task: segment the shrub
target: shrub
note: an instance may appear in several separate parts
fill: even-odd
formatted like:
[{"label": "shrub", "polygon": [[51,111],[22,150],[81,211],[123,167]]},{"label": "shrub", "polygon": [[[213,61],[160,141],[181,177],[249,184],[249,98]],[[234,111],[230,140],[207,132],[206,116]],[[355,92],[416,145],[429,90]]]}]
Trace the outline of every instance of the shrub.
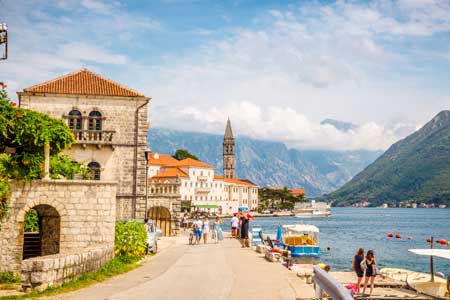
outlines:
[{"label": "shrub", "polygon": [[129,259],[140,257],[145,255],[146,251],[146,243],[147,235],[144,224],[138,221],[131,221],[127,222],[120,222],[116,223],[115,230],[115,255],[123,258],[124,259],[131,258]]},{"label": "shrub", "polygon": [[24,231],[27,232],[39,232],[39,219],[38,212],[34,209],[30,209],[25,215],[24,227]]},{"label": "shrub", "polygon": [[0,272],[0,283],[16,283],[20,282],[20,277],[17,275],[11,272]]}]

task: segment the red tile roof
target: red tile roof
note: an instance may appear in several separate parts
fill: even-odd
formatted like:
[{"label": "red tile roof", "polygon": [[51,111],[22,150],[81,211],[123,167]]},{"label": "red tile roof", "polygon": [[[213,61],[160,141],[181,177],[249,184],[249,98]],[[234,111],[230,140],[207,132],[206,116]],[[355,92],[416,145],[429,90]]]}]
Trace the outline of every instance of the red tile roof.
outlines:
[{"label": "red tile roof", "polygon": [[150,154],[150,158],[148,162],[149,165],[158,165],[162,166],[173,165],[177,164],[179,161],[167,154],[161,154],[153,152]]},{"label": "red tile roof", "polygon": [[165,169],[158,174],[154,176],[149,179],[151,181],[159,181],[159,179],[168,178],[184,177],[188,177],[188,175],[184,172],[178,168],[167,168],[169,169]]},{"label": "red tile roof", "polygon": [[208,168],[213,169],[213,166],[210,165],[200,161],[192,159],[193,158],[187,158],[172,164],[168,165],[170,166],[179,167],[193,167]]},{"label": "red tile roof", "polygon": [[306,193],[304,189],[291,189],[290,192],[293,195],[305,195]]},{"label": "red tile roof", "polygon": [[121,85],[115,82],[85,69],[81,69],[81,70],[71,73],[65,75],[49,81],[29,87],[24,89],[24,92],[37,93],[64,94],[91,95],[110,96],[135,97],[145,97],[143,94]]},{"label": "red tile roof", "polygon": [[255,186],[256,186],[256,185],[250,182],[251,181],[236,179],[230,179],[226,178],[225,177],[224,182],[236,184],[240,185]]},{"label": "red tile roof", "polygon": [[218,175],[214,175],[214,179],[216,179],[223,180],[224,178],[224,176]]}]

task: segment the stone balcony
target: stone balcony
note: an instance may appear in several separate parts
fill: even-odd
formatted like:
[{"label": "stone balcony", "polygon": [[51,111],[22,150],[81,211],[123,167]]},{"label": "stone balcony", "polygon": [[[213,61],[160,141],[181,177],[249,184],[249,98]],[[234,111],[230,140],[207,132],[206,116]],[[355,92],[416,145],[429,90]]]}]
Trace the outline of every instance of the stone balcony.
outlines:
[{"label": "stone balcony", "polygon": [[197,180],[200,181],[207,181],[208,179],[208,177],[206,176],[197,176]]},{"label": "stone balcony", "polygon": [[113,138],[116,131],[108,130],[72,130],[72,134],[73,133],[78,144],[80,144],[84,147],[89,144],[98,145],[96,146],[100,148],[105,145],[109,146],[113,146]]},{"label": "stone balcony", "polygon": [[195,192],[198,193],[209,193],[211,190],[211,188],[203,187],[199,187],[195,189]]}]

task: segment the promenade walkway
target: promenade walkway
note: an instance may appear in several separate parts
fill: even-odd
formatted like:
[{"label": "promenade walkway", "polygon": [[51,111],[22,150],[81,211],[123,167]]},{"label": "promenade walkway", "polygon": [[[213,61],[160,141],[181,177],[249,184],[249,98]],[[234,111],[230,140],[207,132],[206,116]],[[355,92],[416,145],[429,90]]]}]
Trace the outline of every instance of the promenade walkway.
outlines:
[{"label": "promenade walkway", "polygon": [[150,299],[154,300],[163,299],[209,299],[286,299],[307,298],[311,296],[311,291],[305,291],[296,275],[278,264],[268,262],[251,250],[241,248],[237,240],[226,238],[219,244],[211,244],[191,246],[187,245],[187,237],[180,237],[176,238],[164,238],[161,242],[162,249],[157,255],[153,257],[141,267],[128,273],[81,290],[61,295],[53,298],[71,300],[113,300]]}]

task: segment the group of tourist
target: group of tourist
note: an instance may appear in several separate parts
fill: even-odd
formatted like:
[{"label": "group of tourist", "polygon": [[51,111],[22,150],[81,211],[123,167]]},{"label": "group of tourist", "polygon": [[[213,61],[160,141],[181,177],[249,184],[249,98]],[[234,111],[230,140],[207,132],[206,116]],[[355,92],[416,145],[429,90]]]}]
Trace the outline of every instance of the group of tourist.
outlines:
[{"label": "group of tourist", "polygon": [[192,224],[193,234],[190,238],[191,240],[191,244],[194,244],[192,240],[195,236],[195,244],[199,244],[203,237],[204,244],[208,243],[207,242],[210,231],[212,231],[212,239],[217,243],[223,239],[223,234],[221,226],[222,225],[222,221],[219,216],[216,216],[213,225],[212,223],[212,228],[208,217],[206,217],[202,220],[199,215],[196,215],[195,219]]},{"label": "group of tourist", "polygon": [[365,277],[364,283],[363,294],[365,294],[368,285],[370,280],[370,294],[371,296],[374,288],[374,284],[375,278],[378,272],[377,267],[377,263],[374,254],[373,250],[368,250],[365,257],[363,248],[359,248],[353,260],[353,269],[357,276],[357,286],[358,292],[362,281]]},{"label": "group of tourist", "polygon": [[241,238],[242,248],[249,247],[250,247],[249,231],[249,227],[250,215],[241,213],[238,219],[238,214],[235,213],[231,219],[231,230],[232,238]]}]

